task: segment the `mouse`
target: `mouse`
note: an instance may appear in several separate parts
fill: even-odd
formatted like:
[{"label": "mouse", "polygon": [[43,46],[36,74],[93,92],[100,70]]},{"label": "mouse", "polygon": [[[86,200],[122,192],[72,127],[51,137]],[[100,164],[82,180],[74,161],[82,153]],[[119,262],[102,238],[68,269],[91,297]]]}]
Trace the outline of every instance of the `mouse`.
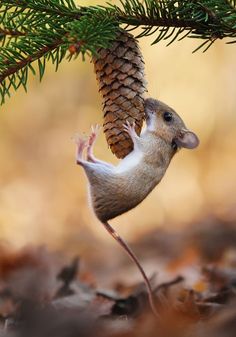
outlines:
[{"label": "mouse", "polygon": [[[88,139],[77,137],[76,163],[82,167],[88,179],[91,204],[95,214],[105,228],[112,236],[124,249],[136,265],[141,273],[146,284],[149,301],[153,312],[159,318],[158,312],[155,306],[155,301],[150,282],[144,270],[135,254],[128,245],[113,228],[108,222],[118,216],[125,213],[139,205],[161,181],[173,157],[181,148],[192,149],[196,148],[199,144],[199,139],[193,131],[188,130],[180,116],[170,107],[166,104],[156,99],[150,98],[144,99],[144,106],[146,126],[139,136],[136,132],[136,127],[133,120],[127,120],[123,127],[125,132],[127,132],[133,143],[133,150],[116,165],[114,165],[98,159],[94,156],[93,147],[99,132],[99,126],[92,127],[92,131]],[[86,157],[83,155],[86,149]]]}]

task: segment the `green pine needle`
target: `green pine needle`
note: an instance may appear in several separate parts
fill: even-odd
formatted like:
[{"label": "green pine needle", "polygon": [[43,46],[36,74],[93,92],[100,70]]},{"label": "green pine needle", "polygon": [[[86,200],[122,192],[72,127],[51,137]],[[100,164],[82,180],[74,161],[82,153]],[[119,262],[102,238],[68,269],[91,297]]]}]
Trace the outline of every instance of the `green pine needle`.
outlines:
[{"label": "green pine needle", "polygon": [[142,30],[137,37],[141,38],[146,36],[154,35],[153,44],[163,40],[167,41],[167,45],[188,37],[204,40],[194,52],[200,49],[205,52],[217,39],[227,38],[229,43],[236,43],[236,1],[216,0],[121,0],[119,5],[109,4],[105,7],[101,6],[77,7],[74,0],[1,0],[0,5],[0,98],[3,104],[6,96],[10,96],[11,92],[22,86],[27,91],[28,76],[30,71],[33,75],[38,75],[41,81],[49,61],[54,64],[56,71],[64,59],[71,60],[77,58],[80,54],[84,60],[86,54],[90,57],[96,54],[97,49],[101,47],[106,48],[114,40],[120,24],[126,24],[126,29],[131,30],[141,26]]}]

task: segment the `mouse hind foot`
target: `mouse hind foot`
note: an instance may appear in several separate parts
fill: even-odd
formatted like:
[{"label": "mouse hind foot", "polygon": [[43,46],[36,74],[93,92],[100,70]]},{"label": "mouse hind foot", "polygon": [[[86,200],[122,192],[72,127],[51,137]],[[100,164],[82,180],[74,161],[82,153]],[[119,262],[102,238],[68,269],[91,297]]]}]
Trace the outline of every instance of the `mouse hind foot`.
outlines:
[{"label": "mouse hind foot", "polygon": [[87,154],[87,160],[95,163],[97,160],[94,155],[93,152],[93,147],[98,135],[100,128],[101,127],[97,124],[91,127],[91,134],[90,134],[88,139]]},{"label": "mouse hind foot", "polygon": [[79,135],[77,135],[74,140],[77,146],[76,155],[76,162],[78,165],[82,165],[86,162],[83,158],[83,154],[84,150],[88,147],[88,143],[87,140]]}]

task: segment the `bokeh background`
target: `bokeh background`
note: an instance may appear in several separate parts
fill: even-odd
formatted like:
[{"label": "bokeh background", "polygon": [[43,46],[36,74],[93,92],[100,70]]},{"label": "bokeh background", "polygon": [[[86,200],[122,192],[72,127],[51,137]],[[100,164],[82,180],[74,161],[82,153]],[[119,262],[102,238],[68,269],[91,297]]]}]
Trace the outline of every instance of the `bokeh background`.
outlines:
[{"label": "bokeh background", "polygon": [[[88,134],[90,126],[95,123],[102,124],[102,115],[101,102],[92,64],[88,58],[83,63],[81,59],[69,62],[64,61],[57,72],[49,65],[41,84],[37,78],[31,77],[27,95],[22,89],[11,96],[0,110],[0,236],[3,243],[16,247],[21,247],[27,244],[44,244],[55,249],[63,250],[67,254],[79,254],[88,258],[98,256],[101,251],[118,252],[116,245],[104,230],[89,208],[87,196],[87,181],[82,169],[75,165],[75,146],[71,138],[76,132]],[[226,45],[224,41],[218,41],[205,53],[192,51],[199,45],[199,41],[187,38],[166,48],[166,41],[151,46],[154,36],[139,40],[145,61],[149,92],[147,96],[158,98],[174,108],[181,116],[188,127],[198,134],[201,143],[199,148],[193,151],[183,150],[175,156],[162,182],[140,206],[111,222],[120,234],[131,242],[158,228],[164,228],[170,231],[195,225],[201,219],[214,216],[224,219],[236,219],[236,85],[235,81],[236,67],[236,45]],[[95,148],[96,154],[99,158],[115,163],[116,159],[108,149],[102,132]],[[99,3],[95,1],[84,1],[83,5]]]}]

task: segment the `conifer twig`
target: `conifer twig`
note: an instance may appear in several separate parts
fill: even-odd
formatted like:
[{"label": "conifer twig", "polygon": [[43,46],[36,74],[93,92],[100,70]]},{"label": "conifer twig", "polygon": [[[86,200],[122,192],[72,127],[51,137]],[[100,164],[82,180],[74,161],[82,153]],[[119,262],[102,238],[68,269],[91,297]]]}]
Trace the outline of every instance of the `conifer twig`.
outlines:
[{"label": "conifer twig", "polygon": [[[63,40],[56,40],[53,44],[46,46],[42,47],[42,49],[31,55],[23,59],[16,63],[16,65],[13,65],[8,68],[3,72],[1,73],[0,78],[0,82],[1,82],[6,78],[11,75],[17,72],[28,65],[35,61],[39,59],[43,56],[49,52],[54,50],[63,43]],[[8,61],[6,59],[6,65]]]},{"label": "conifer twig", "polygon": [[15,36],[13,37],[20,36],[25,36],[26,34],[26,33],[16,30],[6,29],[0,28],[0,38],[4,36],[13,36],[11,37]]},{"label": "conifer twig", "polygon": [[11,89],[17,90],[21,84],[26,90],[29,70],[35,75],[34,62],[38,60],[39,77],[42,78],[49,60],[56,64],[56,70],[61,61],[66,58],[70,60],[81,54],[84,59],[85,54],[94,55],[99,48],[107,48],[115,38],[121,24],[126,24],[126,29],[132,30],[139,26],[142,30],[136,37],[141,38],[145,36],[154,35],[153,45],[164,39],[168,46],[175,41],[179,41],[188,37],[203,40],[195,50],[201,49],[205,51],[218,39],[228,39],[227,43],[236,43],[236,1],[232,0],[142,0],[122,0],[116,5],[82,7],[75,4],[74,0],[0,0],[0,96],[3,102],[6,95],[10,95]]}]

